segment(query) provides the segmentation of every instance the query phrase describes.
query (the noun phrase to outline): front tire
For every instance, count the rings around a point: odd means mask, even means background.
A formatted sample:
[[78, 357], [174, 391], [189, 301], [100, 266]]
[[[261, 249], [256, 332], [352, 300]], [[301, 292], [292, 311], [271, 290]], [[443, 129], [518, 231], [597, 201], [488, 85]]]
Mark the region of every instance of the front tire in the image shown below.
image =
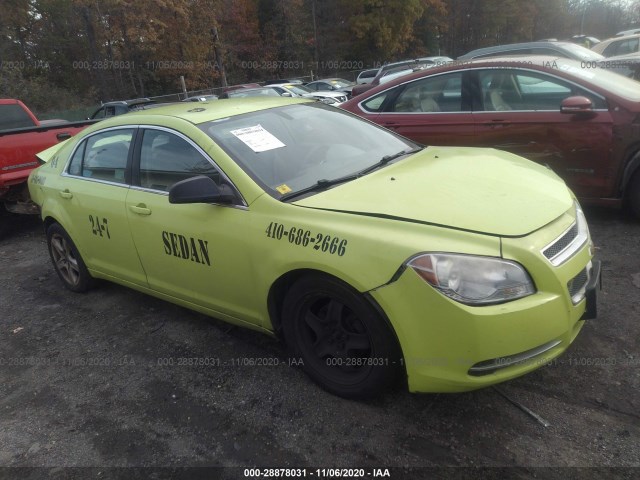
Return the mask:
[[93, 284], [93, 279], [89, 273], [75, 245], [65, 230], [58, 223], [54, 223], [47, 228], [47, 237], [49, 252], [56, 272], [66, 288], [72, 291], [80, 293], [88, 290]]
[[378, 395], [398, 380], [403, 370], [401, 352], [393, 331], [372, 305], [358, 292], [335, 278], [322, 275], [308, 275], [296, 282], [286, 294], [283, 307], [283, 336], [293, 355], [302, 360], [304, 370], [313, 380], [329, 392], [345, 398], [366, 398]]

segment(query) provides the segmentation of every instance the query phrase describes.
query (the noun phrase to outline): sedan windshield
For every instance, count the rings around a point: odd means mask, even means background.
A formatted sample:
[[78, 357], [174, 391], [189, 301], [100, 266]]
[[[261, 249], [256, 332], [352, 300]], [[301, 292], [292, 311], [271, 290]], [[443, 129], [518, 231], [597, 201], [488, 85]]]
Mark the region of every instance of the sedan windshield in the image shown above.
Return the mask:
[[318, 102], [291, 105], [254, 112], [205, 123], [198, 126], [229, 154], [249, 175], [274, 196], [280, 197], [312, 187], [319, 184], [328, 186], [355, 178], [361, 172], [366, 172], [386, 163], [383, 157], [401, 158], [400, 152], [410, 153], [417, 148], [416, 144], [336, 108]]

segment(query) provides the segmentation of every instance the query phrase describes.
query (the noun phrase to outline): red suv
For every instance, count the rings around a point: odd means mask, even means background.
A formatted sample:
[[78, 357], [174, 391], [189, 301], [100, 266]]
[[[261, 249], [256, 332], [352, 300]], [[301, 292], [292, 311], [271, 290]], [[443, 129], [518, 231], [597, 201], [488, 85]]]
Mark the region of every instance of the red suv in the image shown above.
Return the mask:
[[405, 76], [375, 88], [345, 103], [341, 107], [423, 144], [438, 145], [491, 147], [512, 152], [548, 166], [567, 182], [583, 202], [619, 206], [627, 199], [636, 215], [640, 217], [640, 83], [597, 67], [595, 62], [580, 62], [563, 58], [531, 56], [458, 62]]

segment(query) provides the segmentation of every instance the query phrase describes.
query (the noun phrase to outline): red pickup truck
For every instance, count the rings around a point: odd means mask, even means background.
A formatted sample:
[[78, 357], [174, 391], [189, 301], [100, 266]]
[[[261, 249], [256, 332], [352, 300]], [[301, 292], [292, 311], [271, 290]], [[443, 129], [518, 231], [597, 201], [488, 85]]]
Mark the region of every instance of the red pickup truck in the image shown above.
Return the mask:
[[[71, 137], [89, 125], [96, 122], [96, 120], [76, 122], [72, 123], [60, 120], [39, 121], [34, 115], [21, 101], [13, 99], [0, 99], [0, 211], [16, 213], [37, 213], [36, 207], [30, 200], [27, 185], [27, 180], [30, 172], [40, 163], [36, 156], [37, 153]], [[2, 219], [0, 222], [5, 223], [7, 219]]]

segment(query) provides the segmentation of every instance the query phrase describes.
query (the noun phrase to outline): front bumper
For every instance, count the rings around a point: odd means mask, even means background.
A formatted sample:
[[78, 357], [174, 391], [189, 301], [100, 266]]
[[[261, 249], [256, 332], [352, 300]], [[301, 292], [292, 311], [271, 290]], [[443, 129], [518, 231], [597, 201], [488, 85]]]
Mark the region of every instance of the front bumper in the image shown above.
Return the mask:
[[601, 277], [601, 261], [594, 261], [589, 281], [586, 287], [585, 295], [586, 305], [585, 311], [580, 320], [588, 320], [597, 318], [598, 293], [601, 289], [602, 280]]
[[[531, 272], [538, 290], [536, 294], [514, 301], [497, 305], [476, 307], [460, 304], [446, 297], [425, 283], [410, 267], [394, 282], [369, 293], [385, 312], [397, 335], [403, 352], [409, 388], [413, 392], [459, 392], [485, 387], [523, 375], [546, 364], [563, 353], [576, 338], [587, 318], [594, 318], [597, 310], [595, 293], [600, 286], [600, 262], [592, 261], [589, 242], [564, 264], [558, 267], [545, 264], [546, 260], [539, 258], [537, 268]], [[590, 280], [585, 290], [585, 296], [574, 305], [567, 288], [569, 281], [591, 263]], [[518, 240], [504, 251], [516, 250]], [[534, 255], [537, 249], [527, 248], [529, 255]]]

